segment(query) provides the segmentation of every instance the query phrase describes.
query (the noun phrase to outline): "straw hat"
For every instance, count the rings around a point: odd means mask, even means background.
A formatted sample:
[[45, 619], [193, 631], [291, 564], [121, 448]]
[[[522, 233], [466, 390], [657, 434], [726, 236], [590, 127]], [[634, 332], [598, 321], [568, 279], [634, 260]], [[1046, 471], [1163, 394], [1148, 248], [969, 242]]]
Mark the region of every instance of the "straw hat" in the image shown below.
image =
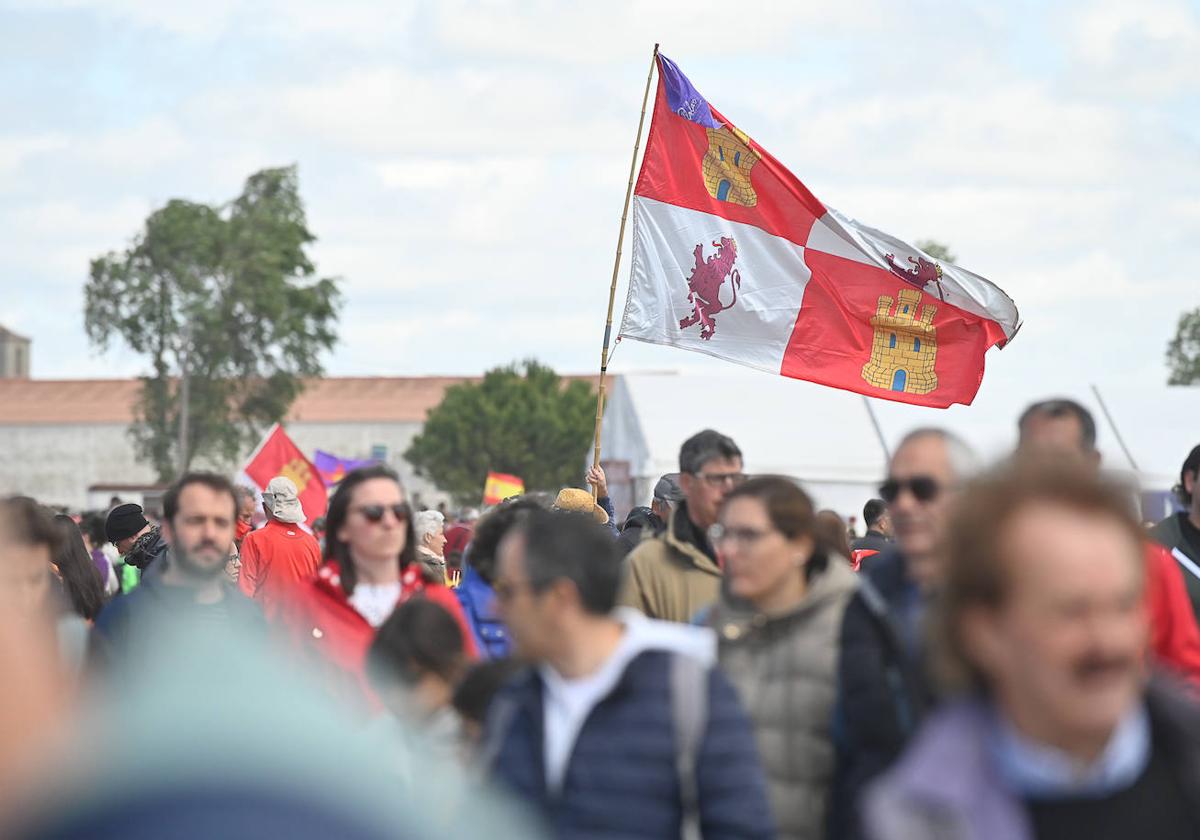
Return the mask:
[[553, 504], [553, 509], [578, 513], [591, 513], [597, 522], [601, 524], [607, 524], [609, 520], [607, 512], [595, 502], [590, 491], [576, 488], [565, 488], [560, 491]]

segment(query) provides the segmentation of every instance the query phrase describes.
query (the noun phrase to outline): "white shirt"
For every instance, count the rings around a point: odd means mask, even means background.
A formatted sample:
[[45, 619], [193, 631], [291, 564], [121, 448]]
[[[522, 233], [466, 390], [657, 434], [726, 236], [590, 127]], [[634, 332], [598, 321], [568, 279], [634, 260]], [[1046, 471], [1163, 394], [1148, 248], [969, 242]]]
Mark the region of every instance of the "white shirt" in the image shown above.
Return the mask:
[[378, 628], [389, 617], [401, 595], [402, 586], [400, 581], [390, 583], [380, 584], [356, 583], [353, 594], [347, 599], [357, 612], [374, 628]]
[[544, 665], [540, 670], [544, 685], [544, 759], [547, 785], [553, 792], [561, 789], [569, 759], [580, 730], [591, 711], [612, 689], [622, 674], [629, 658], [629, 633], [625, 632], [614, 651], [604, 663], [592, 674], [573, 679], [564, 678], [550, 666]]

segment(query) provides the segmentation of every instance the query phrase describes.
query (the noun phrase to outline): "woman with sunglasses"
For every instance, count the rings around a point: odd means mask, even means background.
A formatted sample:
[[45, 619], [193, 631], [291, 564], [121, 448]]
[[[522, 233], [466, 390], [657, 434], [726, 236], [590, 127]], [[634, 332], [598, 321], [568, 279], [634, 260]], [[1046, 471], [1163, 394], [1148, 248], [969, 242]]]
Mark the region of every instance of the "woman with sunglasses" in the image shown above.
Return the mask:
[[382, 708], [365, 675], [365, 656], [378, 630], [397, 605], [415, 597], [424, 597], [446, 608], [459, 624], [468, 643], [468, 656], [474, 658], [475, 650], [458, 602], [443, 580], [428, 574], [417, 560], [412, 515], [397, 474], [383, 465], [351, 471], [340, 483], [327, 511], [324, 562], [314, 577], [299, 586], [283, 606], [279, 616], [295, 646], [319, 669], [319, 675], [335, 695], [375, 714]]
[[748, 481], [728, 493], [709, 535], [724, 569], [725, 583], [722, 597], [705, 618], [719, 637], [719, 666], [734, 684], [753, 723], [780, 838], [791, 840], [824, 838], [827, 807], [834, 771], [834, 748], [831, 736], [831, 718], [835, 699], [839, 634], [844, 610], [859, 583], [845, 558], [831, 553], [818, 534], [813, 503], [790, 479], [765, 475]]

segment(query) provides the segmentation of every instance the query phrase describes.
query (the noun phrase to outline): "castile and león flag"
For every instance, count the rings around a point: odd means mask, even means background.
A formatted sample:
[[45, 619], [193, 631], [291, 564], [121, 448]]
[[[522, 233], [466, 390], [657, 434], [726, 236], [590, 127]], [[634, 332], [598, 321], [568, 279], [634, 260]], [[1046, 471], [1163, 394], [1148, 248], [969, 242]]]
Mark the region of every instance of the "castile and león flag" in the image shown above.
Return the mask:
[[821, 202], [792, 173], [709, 103], [672, 61], [657, 52], [658, 85], [646, 150], [632, 199], [634, 223], [631, 282], [618, 336], [700, 352], [766, 371], [880, 398], [933, 407], [972, 402], [982, 381], [986, 350], [1012, 340], [1021, 324], [1015, 303], [995, 284], [962, 268], [939, 261], [910, 244], [851, 219]]

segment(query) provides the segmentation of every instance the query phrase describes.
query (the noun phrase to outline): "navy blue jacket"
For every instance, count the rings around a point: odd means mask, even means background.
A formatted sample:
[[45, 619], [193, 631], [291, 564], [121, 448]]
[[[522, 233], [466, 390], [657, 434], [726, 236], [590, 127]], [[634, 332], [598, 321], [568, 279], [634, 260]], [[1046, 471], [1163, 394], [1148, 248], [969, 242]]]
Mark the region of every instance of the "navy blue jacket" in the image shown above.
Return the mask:
[[193, 623], [199, 632], [203, 632], [207, 622], [218, 619], [236, 631], [254, 634], [261, 638], [266, 638], [266, 625], [260, 607], [231, 584], [224, 584], [224, 599], [218, 607], [197, 604], [191, 589], [165, 584], [161, 567], [158, 573], [147, 574], [135, 589], [110, 601], [97, 617], [89, 642], [89, 661], [100, 667], [136, 661], [158, 642], [167, 628], [177, 632], [185, 624]]
[[[613, 690], [589, 714], [578, 735], [558, 795], [548, 792], [544, 772], [542, 681], [532, 669], [508, 687], [493, 705], [493, 713], [504, 704], [516, 706], [492, 768], [497, 777], [543, 815], [555, 838], [679, 838], [682, 817], [669, 675], [672, 653], [649, 649], [634, 658]], [[775, 832], [753, 731], [730, 683], [715, 669], [709, 672], [708, 723], [697, 763], [696, 780], [702, 833], [705, 840], [772, 838]], [[503, 715], [493, 715], [488, 726], [494, 729]]]
[[846, 607], [840, 639], [838, 691], [833, 721], [833, 734], [837, 761], [831, 801], [829, 835], [832, 840], [856, 840], [863, 836], [858, 817], [859, 799], [866, 786], [891, 766], [911, 738], [931, 700], [921, 663], [915, 659], [905, 638], [903, 614], [916, 594], [915, 585], [908, 579], [905, 558], [895, 549], [874, 557], [862, 567], [863, 586]]

